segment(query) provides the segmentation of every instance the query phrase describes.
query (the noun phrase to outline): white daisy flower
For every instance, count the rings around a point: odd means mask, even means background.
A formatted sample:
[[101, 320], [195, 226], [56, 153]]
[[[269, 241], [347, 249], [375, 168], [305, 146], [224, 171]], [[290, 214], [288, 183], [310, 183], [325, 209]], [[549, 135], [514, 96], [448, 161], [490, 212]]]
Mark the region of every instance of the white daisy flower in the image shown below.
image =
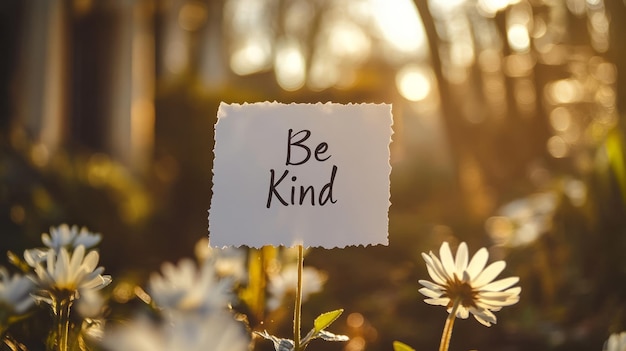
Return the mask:
[[97, 251], [91, 251], [85, 256], [85, 246], [80, 245], [70, 254], [65, 247], [61, 247], [58, 254], [52, 247], [48, 252], [45, 263], [41, 262], [36, 265], [35, 270], [39, 286], [50, 291], [59, 291], [76, 292], [80, 290], [98, 290], [108, 285], [111, 281], [110, 275], [102, 275], [104, 267], [97, 267], [99, 259], [99, 255]]
[[432, 305], [439, 305], [447, 307], [450, 314], [456, 301], [457, 305], [456, 317], [466, 319], [470, 313], [483, 325], [488, 326], [496, 323], [496, 318], [493, 312], [501, 310], [502, 307], [512, 305], [518, 302], [521, 287], [511, 287], [519, 281], [519, 277], [511, 277], [493, 281], [504, 269], [506, 265], [504, 261], [499, 261], [492, 263], [485, 268], [488, 258], [487, 248], [482, 248], [468, 261], [468, 249], [466, 243], [461, 243], [458, 248], [455, 259], [452, 255], [448, 242], [444, 242], [440, 248], [440, 259], [431, 252], [429, 254], [421, 253], [433, 282], [426, 280], [419, 280], [420, 284], [425, 286], [418, 291], [426, 296], [425, 302]]
[[75, 248], [82, 245], [86, 248], [91, 248], [98, 244], [101, 240], [101, 234], [93, 233], [89, 232], [86, 227], [79, 228], [75, 225], [70, 227], [66, 224], [61, 224], [59, 227], [50, 227], [50, 234], [44, 233], [42, 235], [42, 241], [48, 248], [52, 248], [58, 252], [62, 247], [71, 248]]
[[154, 273], [150, 278], [148, 290], [157, 306], [172, 311], [176, 310], [206, 312], [227, 307], [232, 297], [230, 292], [231, 286], [231, 281], [227, 279], [218, 280], [213, 265], [205, 264], [198, 269], [196, 264], [190, 259], [182, 259], [177, 266], [170, 263], [162, 264], [162, 275]]
[[234, 283], [245, 283], [248, 274], [246, 265], [247, 253], [246, 249], [233, 247], [219, 248], [214, 248], [210, 247], [208, 238], [205, 237], [197, 242], [194, 249], [196, 257], [202, 262], [209, 261], [215, 267], [215, 271], [218, 277], [225, 277], [232, 278]]
[[34, 268], [35, 267], [41, 262], [42, 262], [46, 260], [46, 256], [49, 250], [50, 249], [33, 248], [35, 249], [28, 249], [24, 251], [24, 258], [26, 262], [29, 266]]
[[221, 311], [200, 319], [192, 318], [188, 315], [180, 315], [185, 318], [176, 318], [168, 323], [156, 324], [146, 319], [137, 320], [118, 328], [112, 328], [103, 340], [105, 348], [111, 350], [138, 351], [245, 351], [249, 350], [250, 337], [242, 323], [235, 321], [232, 315], [225, 311]]
[[38, 248], [25, 250], [24, 255], [25, 260], [31, 267], [35, 267], [39, 263], [45, 261], [49, 249], [53, 249], [58, 254], [63, 247], [70, 252], [79, 246], [83, 246], [87, 249], [91, 248], [97, 245], [102, 240], [101, 234], [91, 233], [86, 227], [79, 228], [75, 225], [71, 227], [66, 224], [61, 224], [59, 227], [50, 227], [50, 234], [46, 233], [42, 234], [41, 239], [46, 248]]
[[[33, 305], [34, 301], [30, 294], [34, 287], [33, 282], [27, 277], [17, 274], [11, 276], [5, 267], [0, 266], [0, 311], [6, 311], [10, 315], [21, 315]], [[0, 316], [4, 316], [4, 313], [0, 313]]]
[[626, 351], [626, 331], [624, 331], [624, 332], [612, 334], [609, 338], [605, 343], [603, 349], [603, 351]]
[[495, 245], [511, 247], [518, 247], [528, 245], [535, 241], [542, 235], [551, 230], [553, 224], [552, 222], [554, 214], [559, 204], [559, 198], [557, 192], [546, 192], [533, 194], [527, 197], [515, 200], [501, 207], [498, 211], [496, 216], [491, 217], [486, 221], [485, 225], [487, 232]]
[[[271, 311], [277, 309], [281, 304], [285, 296], [291, 292], [295, 292], [298, 276], [297, 265], [293, 264], [283, 268], [279, 274], [274, 274], [269, 276], [268, 292], [269, 296], [267, 303], [267, 308]], [[302, 274], [302, 300], [306, 301], [311, 294], [321, 292], [326, 280], [326, 275], [322, 272], [312, 267], [304, 267]]]

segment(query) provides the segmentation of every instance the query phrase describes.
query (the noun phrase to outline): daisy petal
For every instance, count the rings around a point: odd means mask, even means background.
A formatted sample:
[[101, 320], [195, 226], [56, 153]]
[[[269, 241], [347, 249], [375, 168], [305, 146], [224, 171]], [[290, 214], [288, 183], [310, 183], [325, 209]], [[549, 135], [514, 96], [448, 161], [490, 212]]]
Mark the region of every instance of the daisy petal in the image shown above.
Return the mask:
[[444, 269], [440, 259], [435, 256], [436, 255], [431, 252], [429, 252], [430, 259], [432, 263], [432, 267], [437, 273], [441, 277], [443, 277], [443, 280], [447, 282], [448, 280], [452, 279], [452, 276], [445, 271], [447, 270]]
[[516, 287], [505, 290], [504, 293], [512, 295], [519, 295], [521, 292], [521, 287]]
[[463, 271], [462, 276], [462, 281], [467, 283], [471, 283], [471, 277], [467, 271]]
[[[89, 271], [93, 271], [96, 267], [98, 263], [99, 259], [99, 255], [97, 251], [90, 251], [84, 259], [83, 264], [84, 267]], [[82, 245], [78, 247], [83, 247]]]
[[482, 317], [484, 319], [489, 321], [490, 323], [495, 322], [495, 315], [489, 310], [483, 307], [479, 306], [473, 307], [474, 306], [470, 307], [470, 311], [473, 315], [477, 315]]
[[47, 273], [51, 276], [55, 275], [54, 271], [56, 260], [56, 254], [54, 250], [49, 248], [47, 256], [47, 266], [46, 264], [47, 269]]
[[496, 324], [497, 319], [496, 318], [489, 310], [472, 310], [472, 313], [475, 319], [482, 324], [488, 327], [489, 327], [493, 324]]
[[50, 237], [47, 233], [43, 233], [41, 237], [41, 239], [44, 245], [48, 247], [52, 247], [53, 245], [52, 241]]
[[455, 262], [456, 268], [456, 272], [458, 278], [462, 277], [467, 267], [468, 263], [468, 250], [466, 242], [462, 242], [459, 246], [457, 250]]
[[419, 280], [418, 282], [425, 287], [431, 290], [439, 290], [443, 291], [444, 289], [443, 287], [437, 284], [431, 282], [427, 280]]
[[450, 299], [448, 298], [428, 298], [430, 299], [425, 299], [424, 302], [428, 304], [435, 305], [446, 306], [450, 303]]
[[427, 288], [422, 288], [418, 290], [421, 294], [429, 298], [435, 298], [433, 299], [440, 298], [442, 295], [442, 293], [431, 290]]
[[435, 267], [431, 257], [423, 253], [422, 252], [422, 256], [426, 263], [427, 270], [430, 276], [436, 283], [444, 285], [446, 283], [445, 278], [445, 277], [440, 275]]
[[490, 283], [480, 288], [480, 290], [485, 291], [501, 291], [510, 287], [519, 282], [519, 277], [511, 277], [499, 280]]
[[444, 242], [440, 248], [440, 258], [445, 272], [451, 277], [452, 277], [452, 275], [455, 271], [455, 263], [449, 246], [448, 242]]
[[[478, 301], [486, 307], [490, 309], [494, 309], [495, 307], [499, 307], [508, 306], [517, 303], [519, 300], [519, 296], [515, 295], [511, 296], [512, 295], [500, 295], [486, 296], [481, 293], [478, 296]], [[476, 304], [479, 305], [479, 303]]]
[[466, 270], [472, 279], [476, 278], [484, 268], [487, 262], [489, 256], [488, 252], [486, 248], [482, 248], [476, 252], [470, 261], [466, 269]]
[[478, 293], [478, 295], [481, 300], [496, 301], [504, 301], [513, 295], [505, 292], [495, 291], [482, 291]]
[[74, 273], [74, 276], [70, 277], [69, 278], [69, 279], [74, 280], [76, 275], [76, 273], [78, 273], [81, 266], [83, 262], [85, 251], [85, 250], [84, 246], [78, 246], [74, 251], [70, 260], [68, 268], [68, 271]]
[[429, 256], [431, 260], [432, 264], [432, 267], [437, 273], [440, 277], [443, 277], [443, 280], [447, 282], [447, 281], [451, 279], [451, 275], [446, 272], [439, 258], [438, 258], [431, 252], [429, 252]]
[[459, 306], [456, 316], [459, 318], [463, 319], [467, 319], [469, 316], [469, 311], [466, 307], [462, 306]]
[[485, 268], [478, 276], [474, 278], [473, 283], [474, 288], [480, 288], [494, 279], [503, 271], [507, 264], [503, 261], [496, 261]]
[[61, 248], [59, 255], [56, 261], [55, 274], [56, 279], [60, 286], [64, 287], [69, 281], [69, 277], [70, 273], [69, 269], [70, 267], [70, 256], [68, 252], [65, 248]]

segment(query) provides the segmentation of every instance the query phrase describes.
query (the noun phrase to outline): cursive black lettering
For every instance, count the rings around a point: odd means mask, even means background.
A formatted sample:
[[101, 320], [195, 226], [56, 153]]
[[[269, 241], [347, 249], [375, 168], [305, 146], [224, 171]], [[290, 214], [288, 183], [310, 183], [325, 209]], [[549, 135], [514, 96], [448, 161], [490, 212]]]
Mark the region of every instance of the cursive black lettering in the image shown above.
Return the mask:
[[[286, 161], [286, 165], [299, 165], [303, 164], [308, 161], [311, 155], [311, 151], [308, 146], [301, 144], [310, 137], [311, 133], [310, 131], [305, 129], [298, 132], [292, 135], [293, 129], [289, 129], [288, 134], [287, 157]], [[303, 149], [306, 153], [306, 157], [301, 160], [302, 161], [296, 162], [291, 162], [291, 146], [297, 146]], [[304, 133], [304, 135], [301, 139], [296, 141], [291, 140], [301, 134]]]
[[266, 206], [270, 209], [272, 197], [276, 196], [277, 200], [284, 205], [287, 206], [288, 204], [281, 196], [277, 191], [276, 188], [283, 180], [287, 175], [289, 170], [285, 170], [281, 177], [275, 183], [275, 173], [274, 169], [270, 169], [270, 181], [269, 192]]

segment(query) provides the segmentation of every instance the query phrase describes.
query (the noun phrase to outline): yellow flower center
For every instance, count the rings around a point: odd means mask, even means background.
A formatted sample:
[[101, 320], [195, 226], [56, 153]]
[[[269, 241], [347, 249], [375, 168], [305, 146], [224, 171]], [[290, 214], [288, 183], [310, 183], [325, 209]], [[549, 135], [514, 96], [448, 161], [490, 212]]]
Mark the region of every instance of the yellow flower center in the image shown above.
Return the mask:
[[476, 307], [475, 301], [477, 296], [478, 292], [473, 289], [471, 285], [458, 279], [455, 273], [454, 275], [454, 280], [447, 282], [446, 290], [446, 294], [450, 301], [447, 307], [452, 307], [454, 303], [457, 299], [460, 300], [461, 305], [467, 308], [472, 307]]

